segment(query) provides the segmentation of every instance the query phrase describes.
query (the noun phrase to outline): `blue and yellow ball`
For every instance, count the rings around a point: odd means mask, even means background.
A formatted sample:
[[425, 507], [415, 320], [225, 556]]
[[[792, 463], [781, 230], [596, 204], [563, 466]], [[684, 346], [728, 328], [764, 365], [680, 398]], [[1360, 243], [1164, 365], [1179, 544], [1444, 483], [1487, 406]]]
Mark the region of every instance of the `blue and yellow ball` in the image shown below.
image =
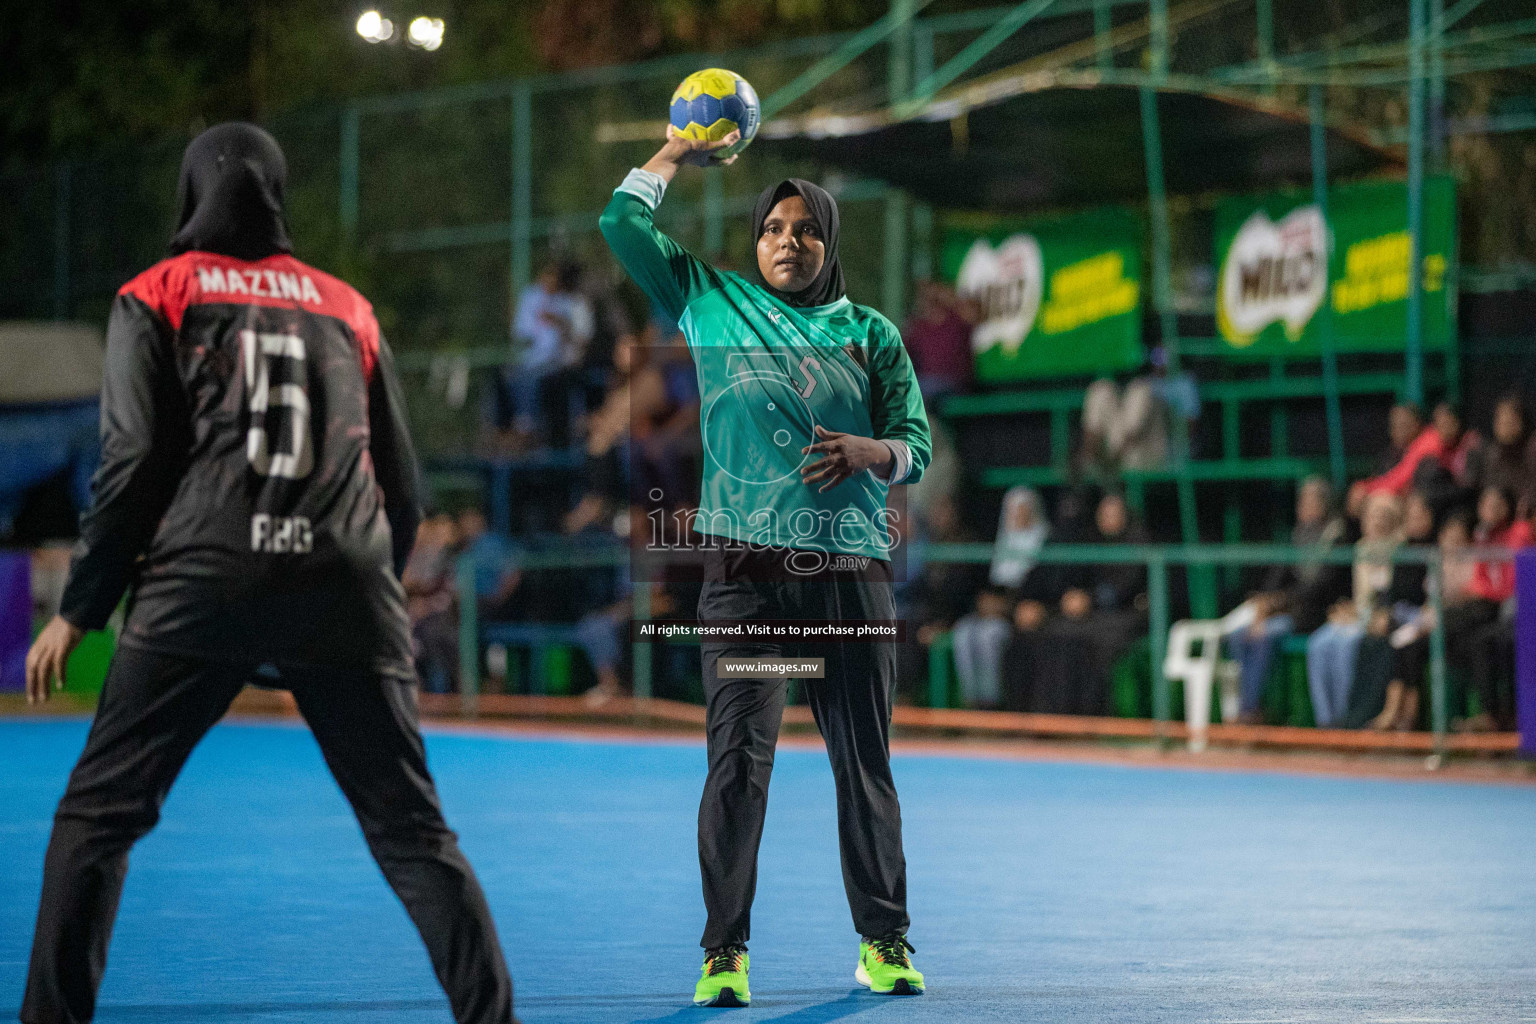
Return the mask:
[[670, 106], [670, 123], [679, 134], [690, 139], [719, 141], [735, 130], [741, 131], [741, 141], [715, 155], [717, 159], [724, 159], [744, 149], [756, 135], [761, 119], [761, 109], [755, 90], [744, 78], [727, 69], [711, 68], [689, 74], [674, 92]]

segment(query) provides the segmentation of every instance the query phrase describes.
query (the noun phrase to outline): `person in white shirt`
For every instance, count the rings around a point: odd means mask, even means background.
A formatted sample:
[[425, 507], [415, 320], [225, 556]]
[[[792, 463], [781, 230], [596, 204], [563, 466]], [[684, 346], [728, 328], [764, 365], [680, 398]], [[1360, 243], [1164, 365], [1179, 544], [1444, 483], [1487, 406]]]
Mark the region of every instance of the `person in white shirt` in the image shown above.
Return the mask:
[[514, 428], [526, 438], [537, 434], [545, 415], [560, 414], [542, 407], [548, 384], [554, 376], [579, 364], [594, 333], [594, 320], [590, 301], [577, 290], [581, 268], [574, 263], [548, 264], [520, 296], [512, 328], [513, 356], [506, 382], [514, 413]]

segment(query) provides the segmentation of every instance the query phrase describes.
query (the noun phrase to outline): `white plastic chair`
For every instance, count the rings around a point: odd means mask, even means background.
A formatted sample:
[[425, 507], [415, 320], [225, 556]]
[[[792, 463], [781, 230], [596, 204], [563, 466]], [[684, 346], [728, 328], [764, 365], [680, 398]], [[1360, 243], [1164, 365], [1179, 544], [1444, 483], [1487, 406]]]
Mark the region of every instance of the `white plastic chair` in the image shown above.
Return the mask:
[[1235, 720], [1239, 713], [1239, 665], [1221, 657], [1221, 640], [1225, 635], [1248, 626], [1255, 620], [1255, 609], [1246, 602], [1220, 620], [1180, 620], [1170, 628], [1163, 670], [1166, 679], [1183, 681], [1189, 751], [1200, 752], [1206, 748], [1213, 690], [1219, 682], [1221, 689], [1221, 716], [1223, 723]]

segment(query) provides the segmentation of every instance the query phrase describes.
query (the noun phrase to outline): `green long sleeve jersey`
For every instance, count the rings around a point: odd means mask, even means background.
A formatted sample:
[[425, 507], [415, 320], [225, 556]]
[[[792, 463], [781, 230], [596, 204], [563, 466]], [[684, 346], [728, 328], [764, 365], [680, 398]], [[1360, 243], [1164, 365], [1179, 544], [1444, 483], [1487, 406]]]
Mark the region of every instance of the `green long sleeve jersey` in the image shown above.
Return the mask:
[[[625, 270], [658, 307], [678, 322], [694, 358], [700, 394], [704, 467], [696, 532], [748, 543], [887, 559], [894, 532], [906, 527], [886, 505], [889, 485], [917, 481], [932, 456], [929, 430], [914, 370], [895, 326], [877, 311], [844, 299], [819, 307], [790, 307], [762, 286], [700, 260], [655, 227], [653, 216], [666, 186], [660, 176], [635, 169], [620, 186], [600, 219], [601, 232]], [[824, 492], [800, 481], [800, 468], [820, 456], [802, 454], [817, 427], [884, 440], [894, 456], [889, 480], [865, 471]]]

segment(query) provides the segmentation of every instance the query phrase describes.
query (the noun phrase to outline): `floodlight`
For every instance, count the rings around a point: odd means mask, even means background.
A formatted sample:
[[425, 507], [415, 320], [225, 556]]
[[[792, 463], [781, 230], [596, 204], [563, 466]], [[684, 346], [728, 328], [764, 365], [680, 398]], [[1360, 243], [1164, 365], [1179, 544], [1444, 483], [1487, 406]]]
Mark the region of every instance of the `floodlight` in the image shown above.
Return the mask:
[[389, 19], [385, 18], [376, 10], [370, 10], [363, 13], [358, 19], [356, 25], [356, 31], [362, 38], [371, 43], [379, 43], [389, 40], [393, 35], [394, 28], [393, 24]]
[[445, 28], [444, 21], [440, 18], [418, 16], [411, 21], [407, 30], [407, 41], [413, 46], [429, 51], [434, 51], [442, 45]]

